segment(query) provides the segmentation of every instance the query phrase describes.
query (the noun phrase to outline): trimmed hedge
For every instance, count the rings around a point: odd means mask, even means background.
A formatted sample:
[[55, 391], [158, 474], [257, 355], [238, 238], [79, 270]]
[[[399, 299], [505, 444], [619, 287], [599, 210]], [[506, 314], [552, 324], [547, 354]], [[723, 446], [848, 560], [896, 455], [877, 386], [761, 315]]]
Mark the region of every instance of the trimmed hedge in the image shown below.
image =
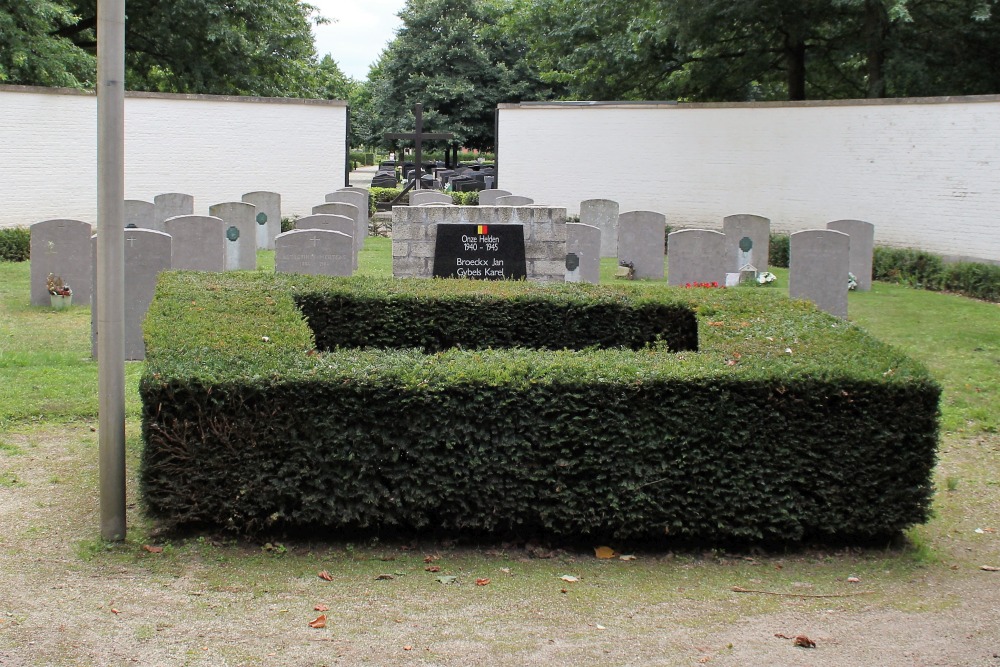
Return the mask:
[[901, 283], [928, 290], [954, 292], [971, 297], [993, 302], [1000, 302], [1000, 266], [987, 264], [968, 262], [945, 263], [939, 256], [921, 250], [880, 247], [875, 247], [873, 259], [873, 279]]
[[[929, 518], [940, 390], [922, 366], [845, 322], [768, 290], [642, 290], [632, 285], [604, 286], [328, 278], [270, 274], [169, 272], [162, 275], [146, 323], [146, 369], [140, 385], [143, 408], [142, 490], [150, 514], [170, 526], [212, 526], [248, 534], [306, 527], [344, 531], [389, 526], [446, 533], [698, 541], [705, 542], [826, 539], [849, 540], [891, 534]], [[670, 352], [670, 336], [641, 347], [634, 333], [668, 323], [672, 317], [698, 323], [698, 351]], [[602, 322], [592, 330], [599, 343], [583, 349], [535, 349], [538, 337], [562, 335], [570, 346], [587, 342], [585, 317]]]
[[769, 239], [769, 263], [771, 267], [789, 268], [790, 252], [790, 239], [789, 235], [771, 233]]
[[29, 260], [30, 250], [30, 229], [21, 227], [0, 228], [0, 261], [20, 262]]

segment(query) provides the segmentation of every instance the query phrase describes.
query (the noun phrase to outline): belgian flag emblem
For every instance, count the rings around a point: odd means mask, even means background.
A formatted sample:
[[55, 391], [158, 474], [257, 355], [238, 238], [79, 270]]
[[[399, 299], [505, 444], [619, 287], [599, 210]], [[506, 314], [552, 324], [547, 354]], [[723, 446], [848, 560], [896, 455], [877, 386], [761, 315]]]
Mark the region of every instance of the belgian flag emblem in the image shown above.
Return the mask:
[[486, 225], [478, 225], [478, 229], [477, 234], [482, 235], [488, 234], [488, 226]]

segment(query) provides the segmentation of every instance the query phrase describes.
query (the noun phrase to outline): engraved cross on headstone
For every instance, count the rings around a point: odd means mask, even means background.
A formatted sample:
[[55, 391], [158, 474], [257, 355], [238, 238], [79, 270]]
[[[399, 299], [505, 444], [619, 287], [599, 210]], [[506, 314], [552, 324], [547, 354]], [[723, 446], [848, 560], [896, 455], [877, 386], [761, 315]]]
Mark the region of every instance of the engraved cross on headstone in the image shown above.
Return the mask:
[[415, 185], [415, 189], [420, 189], [420, 185], [422, 157], [422, 142], [429, 140], [445, 140], [452, 139], [454, 135], [451, 133], [423, 133], [422, 104], [417, 102], [414, 107], [415, 125], [415, 131], [412, 133], [388, 133], [384, 134], [384, 139], [407, 140], [415, 141], [415, 170], [414, 175]]

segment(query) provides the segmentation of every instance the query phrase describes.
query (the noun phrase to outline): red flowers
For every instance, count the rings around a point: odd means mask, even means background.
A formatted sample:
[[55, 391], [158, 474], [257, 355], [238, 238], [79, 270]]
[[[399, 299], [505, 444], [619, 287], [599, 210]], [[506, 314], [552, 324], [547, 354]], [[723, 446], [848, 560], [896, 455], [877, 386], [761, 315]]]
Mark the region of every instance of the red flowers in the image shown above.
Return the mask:
[[717, 281], [713, 281], [710, 283], [706, 282], [702, 282], [686, 283], [684, 288], [716, 288], [721, 287]]

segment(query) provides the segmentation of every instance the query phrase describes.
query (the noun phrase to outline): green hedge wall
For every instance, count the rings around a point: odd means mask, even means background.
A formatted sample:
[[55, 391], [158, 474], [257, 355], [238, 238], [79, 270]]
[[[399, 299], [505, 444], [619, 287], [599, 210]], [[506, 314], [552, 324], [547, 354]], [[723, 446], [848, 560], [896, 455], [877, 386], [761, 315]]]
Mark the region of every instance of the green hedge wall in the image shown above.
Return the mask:
[[30, 229], [21, 227], [0, 229], [0, 261], [20, 262], [29, 260], [30, 248]]
[[1000, 302], [1000, 266], [987, 264], [968, 262], [946, 263], [940, 256], [914, 249], [875, 247], [873, 259], [873, 279], [900, 283], [935, 291], [949, 291], [993, 302]]
[[[162, 276], [146, 322], [147, 363], [140, 386], [143, 408], [142, 490], [150, 514], [170, 526], [212, 526], [248, 534], [304, 527], [342, 531], [389, 526], [451, 533], [698, 541], [705, 542], [865, 538], [890, 534], [928, 518], [936, 443], [939, 389], [922, 366], [839, 319], [768, 290], [674, 290], [645, 292], [634, 286], [544, 286], [528, 284], [321, 278], [273, 274], [168, 272]], [[447, 308], [414, 315], [436, 289], [464, 324], [478, 302], [484, 315], [497, 306], [515, 330], [514, 316], [538, 312], [498, 306], [495, 299], [534, 304], [547, 316], [558, 311], [579, 315], [587, 299], [638, 311], [622, 316], [622, 338], [580, 350], [482, 347], [475, 332], [455, 347], [431, 352], [413, 348], [365, 347], [388, 322], [410, 337], [421, 326], [452, 332]], [[685, 309], [698, 325], [698, 351], [670, 352], [663, 342], [629, 349], [634, 322], [659, 321], [657, 298], [682, 320]], [[339, 327], [337, 335], [312, 330], [296, 304], [312, 314], [313, 326]], [[586, 316], [605, 318], [612, 310], [597, 308]], [[357, 310], [384, 301], [379, 314]], [[346, 333], [342, 326], [351, 320], [359, 333]]]

